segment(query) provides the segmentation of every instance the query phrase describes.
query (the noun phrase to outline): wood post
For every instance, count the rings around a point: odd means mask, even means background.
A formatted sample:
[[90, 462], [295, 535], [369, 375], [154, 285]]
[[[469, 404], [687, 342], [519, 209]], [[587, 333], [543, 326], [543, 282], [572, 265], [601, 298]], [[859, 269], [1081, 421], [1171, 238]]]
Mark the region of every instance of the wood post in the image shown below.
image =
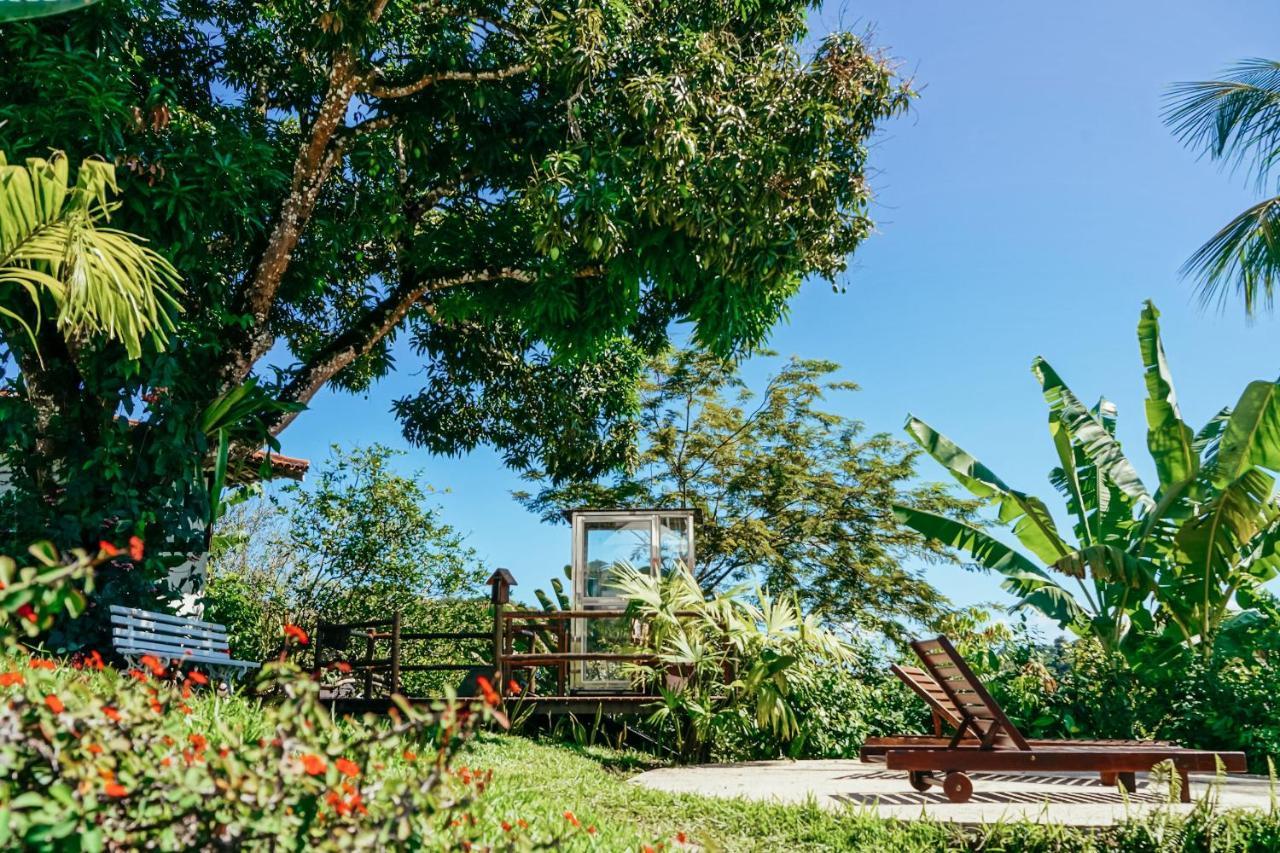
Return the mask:
[[[373, 629], [367, 629], [366, 638], [365, 661], [369, 665], [373, 660], [375, 648], [375, 643], [373, 635]], [[365, 666], [364, 699], [371, 699], [373, 691], [373, 670], [371, 666]]]
[[510, 587], [517, 584], [510, 571], [504, 568], [498, 568], [485, 583], [492, 587], [491, 598], [493, 609], [493, 656], [494, 674], [497, 682], [495, 688], [500, 692], [504, 689], [506, 682], [504, 662], [505, 648], [506, 644], [504, 610], [510, 599]]
[[327, 623], [318, 621], [313, 637], [313, 677], [318, 680], [322, 674], [322, 657], [323, 639], [325, 635], [325, 627]]
[[401, 610], [397, 607], [393, 613], [392, 621], [390, 654], [391, 660], [390, 684], [389, 695], [400, 692], [401, 639], [400, 639], [402, 620]]

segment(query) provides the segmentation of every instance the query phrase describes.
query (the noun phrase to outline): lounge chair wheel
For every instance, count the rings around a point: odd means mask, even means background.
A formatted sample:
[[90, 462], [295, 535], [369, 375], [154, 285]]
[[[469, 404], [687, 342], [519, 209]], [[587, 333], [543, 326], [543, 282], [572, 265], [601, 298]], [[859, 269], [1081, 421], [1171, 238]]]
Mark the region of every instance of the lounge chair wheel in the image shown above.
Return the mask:
[[967, 802], [971, 798], [973, 787], [971, 780], [964, 772], [949, 772], [944, 780], [943, 787], [950, 802], [959, 804]]
[[932, 786], [933, 782], [932, 774], [928, 771], [909, 771], [909, 783], [914, 790], [921, 792], [925, 792]]

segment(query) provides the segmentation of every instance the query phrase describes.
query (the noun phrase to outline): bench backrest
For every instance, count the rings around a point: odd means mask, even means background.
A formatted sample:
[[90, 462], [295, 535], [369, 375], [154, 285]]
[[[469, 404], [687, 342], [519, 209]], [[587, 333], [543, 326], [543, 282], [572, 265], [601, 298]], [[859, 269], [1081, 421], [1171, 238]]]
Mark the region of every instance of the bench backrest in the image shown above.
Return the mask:
[[1021, 750], [1031, 750], [1030, 744], [1012, 723], [969, 666], [945, 636], [940, 636], [934, 639], [915, 641], [911, 645], [935, 684], [950, 701], [944, 706], [952, 717], [958, 713], [962, 723], [989, 747], [1011, 747]]
[[182, 617], [150, 611], [111, 605], [112, 640], [117, 649], [127, 649], [176, 658], [189, 653], [230, 660], [230, 653], [225, 626], [188, 617]]

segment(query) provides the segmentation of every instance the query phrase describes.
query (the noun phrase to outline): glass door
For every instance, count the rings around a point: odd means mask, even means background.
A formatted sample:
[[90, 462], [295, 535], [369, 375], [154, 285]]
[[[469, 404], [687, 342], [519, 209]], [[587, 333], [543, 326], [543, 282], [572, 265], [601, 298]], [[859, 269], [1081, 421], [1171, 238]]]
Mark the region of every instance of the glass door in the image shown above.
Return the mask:
[[[576, 539], [574, 574], [575, 586], [575, 608], [582, 610], [624, 610], [628, 604], [615, 583], [626, 569], [650, 574], [654, 571], [655, 549], [654, 526], [650, 518], [620, 515], [614, 516], [597, 515], [577, 520], [574, 532]], [[633, 643], [632, 620], [620, 617], [574, 619], [574, 648], [580, 652], [621, 652]], [[582, 661], [574, 670], [573, 687], [586, 691], [624, 691], [632, 687], [621, 664], [607, 661]]]

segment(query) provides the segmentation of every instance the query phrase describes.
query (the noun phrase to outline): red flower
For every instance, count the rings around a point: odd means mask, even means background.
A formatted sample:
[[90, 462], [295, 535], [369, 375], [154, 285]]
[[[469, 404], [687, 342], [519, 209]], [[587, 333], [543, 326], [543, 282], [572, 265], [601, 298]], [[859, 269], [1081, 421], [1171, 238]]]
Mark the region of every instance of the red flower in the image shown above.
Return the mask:
[[198, 752], [203, 752], [207, 747], [208, 743], [206, 738], [202, 735], [198, 733], [193, 733], [188, 736], [188, 740]]
[[187, 675], [187, 679], [196, 684], [201, 685], [208, 685], [208, 678], [201, 672], [194, 670]]
[[17, 610], [18, 615], [30, 622], [34, 623], [38, 621], [38, 617], [36, 613], [29, 603], [25, 603], [18, 607]]
[[513, 679], [508, 681], [507, 688], [508, 692], [514, 695], [519, 695], [522, 691], [522, 689], [518, 683]]
[[514, 826], [506, 821], [502, 821], [501, 826], [504, 832], [510, 832]]
[[306, 773], [313, 776], [317, 776], [322, 775], [326, 772], [327, 766], [326, 762], [319, 756], [314, 754], [307, 754], [302, 756], [301, 760]]
[[350, 664], [344, 661], [339, 661], [333, 664], [333, 668], [344, 674], [352, 672], [352, 668]]
[[285, 624], [283, 632], [286, 637], [290, 637], [297, 640], [302, 645], [307, 645], [309, 641], [307, 633], [299, 626], [292, 624]]
[[151, 671], [151, 673], [157, 677], [163, 676], [167, 670], [167, 666], [160, 661], [159, 659], [152, 655], [143, 655], [140, 662]]
[[0, 673], [0, 686], [6, 687], [25, 684], [25, 678], [20, 672], [14, 671]]
[[678, 831], [676, 834], [676, 839], [678, 843], [682, 844], [687, 844], [687, 837], [686, 833], [682, 831]]
[[87, 665], [94, 669], [99, 671], [103, 670], [105, 665], [102, 657], [97, 650], [91, 650], [88, 657]]
[[109, 796], [118, 798], [127, 796], [128, 792], [123, 786], [115, 782], [108, 782], [104, 787], [104, 792]]
[[115, 545], [108, 541], [102, 540], [99, 544], [99, 551], [104, 555], [108, 557], [115, 557], [121, 552]]
[[147, 681], [148, 677], [146, 673], [137, 669], [129, 669], [127, 675], [138, 681], [143, 682]]
[[412, 763], [416, 761], [417, 757], [416, 753], [409, 750], [404, 750], [403, 757], [406, 762]]
[[360, 771], [359, 767], [353, 762], [345, 758], [340, 758], [335, 761], [335, 766], [340, 773], [348, 777], [355, 777], [359, 775]]
[[141, 561], [144, 556], [144, 543], [142, 539], [135, 535], [130, 537], [129, 542], [129, 553], [133, 561]]
[[494, 689], [489, 679], [484, 676], [477, 676], [477, 683], [486, 702], [490, 705], [497, 705], [500, 701], [500, 696]]
[[52, 671], [52, 670], [56, 669], [56, 665], [52, 660], [34, 657], [29, 660], [29, 667], [32, 669], [43, 669]]
[[45, 704], [56, 714], [61, 714], [65, 709], [63, 702], [54, 694], [47, 694], [44, 700]]
[[564, 817], [571, 825], [575, 827], [579, 827], [580, 823], [572, 811], [564, 811]]
[[104, 706], [102, 710], [104, 715], [113, 722], [119, 722], [120, 718], [120, 714], [115, 708], [108, 706]]

